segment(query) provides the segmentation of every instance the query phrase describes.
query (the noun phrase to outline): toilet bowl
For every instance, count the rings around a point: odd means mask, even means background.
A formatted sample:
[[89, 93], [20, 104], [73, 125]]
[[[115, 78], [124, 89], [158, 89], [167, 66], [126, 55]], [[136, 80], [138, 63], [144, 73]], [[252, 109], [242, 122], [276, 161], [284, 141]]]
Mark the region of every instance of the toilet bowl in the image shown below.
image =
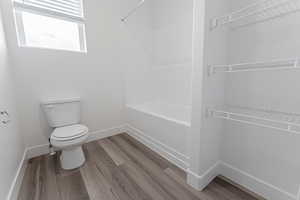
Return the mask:
[[56, 128], [51, 135], [50, 140], [51, 144], [57, 149], [63, 150], [60, 156], [61, 166], [64, 169], [69, 170], [73, 169], [78, 168], [84, 164], [85, 160], [85, 158], [81, 145], [84, 144], [88, 137], [88, 129], [87, 127], [83, 125], [77, 124], [78, 125], [73, 125]]
[[50, 127], [55, 128], [50, 137], [50, 141], [51, 145], [57, 149], [62, 150], [60, 158], [62, 168], [68, 170], [77, 168], [83, 165], [85, 161], [84, 153], [81, 146], [87, 140], [88, 136], [88, 128], [80, 123], [80, 98], [71, 98], [73, 99], [52, 100], [43, 102], [42, 104]]

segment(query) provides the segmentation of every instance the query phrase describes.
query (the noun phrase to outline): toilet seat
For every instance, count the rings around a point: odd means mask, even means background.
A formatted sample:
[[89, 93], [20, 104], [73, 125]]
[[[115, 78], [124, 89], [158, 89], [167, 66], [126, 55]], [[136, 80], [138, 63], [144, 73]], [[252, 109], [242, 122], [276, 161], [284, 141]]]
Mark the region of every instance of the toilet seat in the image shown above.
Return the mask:
[[88, 128], [86, 126], [78, 124], [74, 125], [73, 125], [56, 128], [53, 132], [51, 136], [51, 140], [60, 141], [67, 141], [74, 140], [81, 137], [86, 136], [88, 132]]
[[53, 132], [51, 136], [50, 141], [51, 145], [59, 150], [63, 150], [60, 156], [61, 166], [64, 169], [69, 170], [77, 168], [83, 165], [85, 161], [85, 158], [84, 153], [82, 149], [82, 144], [84, 144], [87, 140], [89, 136], [88, 132], [88, 128], [84, 125], [76, 124], [77, 125], [73, 125], [61, 127], [56, 128]]

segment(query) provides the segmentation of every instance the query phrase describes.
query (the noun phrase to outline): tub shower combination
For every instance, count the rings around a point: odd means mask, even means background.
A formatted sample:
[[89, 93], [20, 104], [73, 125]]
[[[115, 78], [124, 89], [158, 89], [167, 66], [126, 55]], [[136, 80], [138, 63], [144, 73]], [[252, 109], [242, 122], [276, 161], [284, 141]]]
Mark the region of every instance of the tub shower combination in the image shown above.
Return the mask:
[[126, 110], [130, 132], [137, 138], [141, 141], [149, 146], [154, 150], [157, 151], [166, 158], [179, 166], [184, 169], [187, 167], [187, 138], [190, 128], [190, 113], [191, 109], [189, 106], [175, 105], [165, 103], [157, 102], [152, 102], [150, 103], [146, 103], [139, 105], [127, 105]]

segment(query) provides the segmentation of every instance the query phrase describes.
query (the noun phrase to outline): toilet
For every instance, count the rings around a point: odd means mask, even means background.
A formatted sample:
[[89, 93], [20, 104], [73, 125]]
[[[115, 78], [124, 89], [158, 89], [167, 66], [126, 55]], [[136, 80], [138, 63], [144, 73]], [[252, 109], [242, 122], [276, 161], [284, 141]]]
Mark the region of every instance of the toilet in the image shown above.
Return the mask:
[[54, 129], [50, 137], [50, 141], [51, 145], [57, 149], [62, 150], [60, 158], [61, 165], [63, 169], [69, 170], [81, 167], [85, 162], [85, 157], [82, 148], [82, 144], [84, 144], [88, 137], [89, 133], [88, 127], [84, 125], [80, 124], [80, 98], [71, 98], [73, 99], [56, 100], [46, 101], [42, 103], [43, 108], [45, 112], [47, 120], [50, 127], [54, 128]]

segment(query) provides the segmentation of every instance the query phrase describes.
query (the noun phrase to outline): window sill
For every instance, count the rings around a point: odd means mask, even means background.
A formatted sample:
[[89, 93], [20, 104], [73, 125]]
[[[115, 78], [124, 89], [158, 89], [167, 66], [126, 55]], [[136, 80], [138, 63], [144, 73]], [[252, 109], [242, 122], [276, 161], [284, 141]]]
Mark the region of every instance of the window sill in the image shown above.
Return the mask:
[[22, 45], [18, 45], [19, 48], [24, 49], [42, 50], [51, 51], [66, 52], [74, 53], [87, 54], [87, 50], [77, 50], [61, 49], [52, 48], [42, 47], [30, 46]]

